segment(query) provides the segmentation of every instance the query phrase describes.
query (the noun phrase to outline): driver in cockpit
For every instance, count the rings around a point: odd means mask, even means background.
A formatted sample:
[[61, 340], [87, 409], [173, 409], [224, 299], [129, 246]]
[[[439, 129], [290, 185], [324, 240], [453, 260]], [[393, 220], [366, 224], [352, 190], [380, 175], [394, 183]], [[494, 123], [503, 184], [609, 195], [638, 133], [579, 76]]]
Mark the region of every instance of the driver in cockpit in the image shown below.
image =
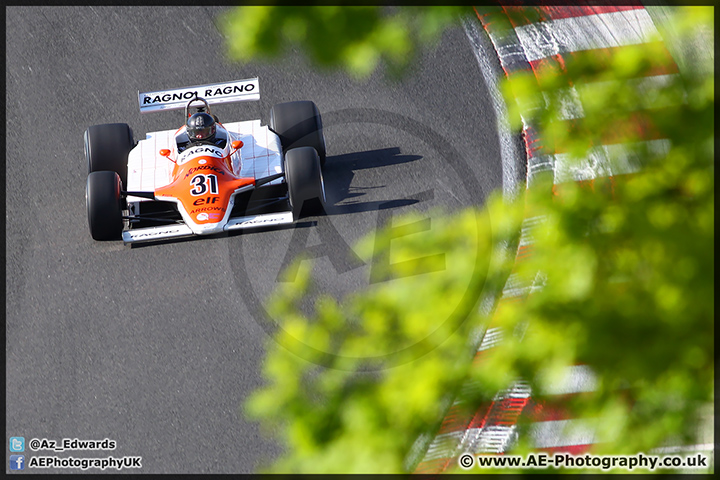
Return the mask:
[[178, 152], [181, 152], [190, 147], [200, 145], [212, 145], [220, 148], [224, 148], [228, 139], [216, 136], [217, 128], [216, 121], [210, 114], [203, 112], [198, 112], [189, 117], [186, 124], [186, 130], [187, 140], [183, 138], [178, 138]]

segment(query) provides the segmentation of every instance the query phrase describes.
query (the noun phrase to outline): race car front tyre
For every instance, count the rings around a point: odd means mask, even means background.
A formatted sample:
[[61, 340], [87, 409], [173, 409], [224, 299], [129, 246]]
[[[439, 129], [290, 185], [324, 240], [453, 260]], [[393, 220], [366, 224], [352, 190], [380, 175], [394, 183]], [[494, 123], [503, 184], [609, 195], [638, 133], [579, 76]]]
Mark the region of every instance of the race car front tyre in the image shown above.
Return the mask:
[[326, 151], [321, 115], [315, 104], [311, 101], [296, 101], [273, 105], [270, 114], [270, 129], [280, 137], [282, 147], [285, 152], [292, 148], [306, 146], [314, 148], [318, 153], [321, 166], [325, 165]]
[[324, 210], [326, 199], [323, 176], [319, 157], [315, 149], [311, 147], [300, 147], [288, 150], [285, 155], [285, 176], [289, 192], [289, 197], [294, 219], [296, 220], [302, 216], [321, 214]]
[[88, 166], [88, 173], [99, 171], [114, 171], [119, 175], [124, 186], [127, 182], [127, 174], [128, 154], [135, 145], [132, 131], [128, 125], [123, 123], [92, 125], [85, 132], [84, 137], [85, 153]]
[[89, 174], [87, 179], [86, 194], [86, 199], [89, 227], [92, 238], [96, 240], [115, 240], [121, 238], [123, 226], [121, 192], [122, 186], [120, 177], [116, 172], [108, 171], [97, 171]]

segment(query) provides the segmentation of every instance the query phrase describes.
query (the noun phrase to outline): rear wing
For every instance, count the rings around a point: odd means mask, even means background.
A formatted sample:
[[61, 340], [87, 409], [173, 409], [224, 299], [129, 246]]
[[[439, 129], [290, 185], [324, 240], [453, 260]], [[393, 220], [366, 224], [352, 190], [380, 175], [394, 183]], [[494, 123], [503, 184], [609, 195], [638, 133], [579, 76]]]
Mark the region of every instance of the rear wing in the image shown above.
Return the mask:
[[226, 83], [220, 83], [144, 93], [138, 92], [139, 107], [141, 113], [146, 113], [169, 110], [183, 109], [189, 101], [197, 96], [205, 99], [210, 105], [214, 104], [233, 103], [243, 101], [256, 101], [260, 99], [258, 77]]

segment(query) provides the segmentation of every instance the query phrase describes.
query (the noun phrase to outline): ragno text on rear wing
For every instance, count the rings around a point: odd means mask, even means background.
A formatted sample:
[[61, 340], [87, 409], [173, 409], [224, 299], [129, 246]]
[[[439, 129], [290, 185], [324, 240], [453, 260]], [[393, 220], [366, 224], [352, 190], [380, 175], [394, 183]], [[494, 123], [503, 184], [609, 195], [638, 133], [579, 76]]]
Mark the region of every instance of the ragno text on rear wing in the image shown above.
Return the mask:
[[138, 101], [141, 114], [161, 111], [183, 109], [190, 99], [202, 96], [210, 105], [248, 101], [258, 101], [260, 97], [259, 83], [258, 78], [252, 78], [231, 82], [181, 88], [177, 89], [148, 92], [138, 92]]

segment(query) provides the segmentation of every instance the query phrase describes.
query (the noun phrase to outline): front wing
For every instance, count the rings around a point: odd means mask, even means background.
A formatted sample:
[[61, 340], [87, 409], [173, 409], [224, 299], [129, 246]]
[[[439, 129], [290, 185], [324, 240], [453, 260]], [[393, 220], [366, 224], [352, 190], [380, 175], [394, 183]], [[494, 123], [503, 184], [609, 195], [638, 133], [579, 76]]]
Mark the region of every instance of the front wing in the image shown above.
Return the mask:
[[[124, 243], [134, 243], [186, 237], [190, 237], [195, 235], [187, 224], [177, 224], [175, 225], [164, 225], [160, 226], [126, 230], [122, 235]], [[290, 224], [294, 221], [292, 211], [276, 213], [244, 216], [240, 217], [230, 218], [224, 227], [224, 231], [263, 227]]]

